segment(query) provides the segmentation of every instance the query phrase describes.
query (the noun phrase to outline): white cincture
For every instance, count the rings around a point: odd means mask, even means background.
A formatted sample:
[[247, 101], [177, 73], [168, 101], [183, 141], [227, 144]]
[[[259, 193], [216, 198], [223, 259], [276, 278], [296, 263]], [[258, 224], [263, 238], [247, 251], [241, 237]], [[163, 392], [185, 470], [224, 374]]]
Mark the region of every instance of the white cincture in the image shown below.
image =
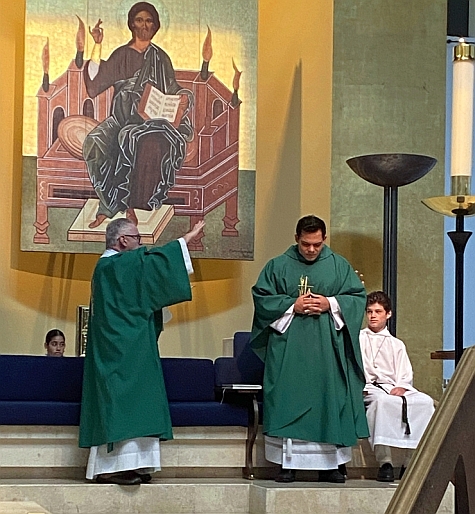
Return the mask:
[[[374, 368], [378, 368], [377, 364], [376, 363], [376, 359], [378, 356], [385, 341], [387, 336], [386, 335], [380, 336], [382, 335], [369, 336], [371, 335], [367, 334], [368, 339], [369, 339], [371, 355], [372, 357], [373, 366]], [[379, 337], [382, 337], [382, 340], [377, 350], [376, 354], [374, 354], [373, 349], [373, 340], [375, 340]]]
[[287, 438], [286, 441], [286, 455], [287, 459], [290, 459], [292, 456], [292, 440], [291, 438]]

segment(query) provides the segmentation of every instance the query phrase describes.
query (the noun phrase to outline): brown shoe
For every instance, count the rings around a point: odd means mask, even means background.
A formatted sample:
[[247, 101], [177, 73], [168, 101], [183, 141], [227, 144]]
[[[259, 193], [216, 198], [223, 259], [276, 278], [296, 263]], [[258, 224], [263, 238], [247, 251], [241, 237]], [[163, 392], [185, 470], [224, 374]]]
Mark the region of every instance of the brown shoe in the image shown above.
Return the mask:
[[139, 475], [133, 471], [124, 471], [116, 473], [108, 474], [104, 474], [96, 476], [96, 483], [103, 484], [133, 485], [137, 485], [143, 483]]

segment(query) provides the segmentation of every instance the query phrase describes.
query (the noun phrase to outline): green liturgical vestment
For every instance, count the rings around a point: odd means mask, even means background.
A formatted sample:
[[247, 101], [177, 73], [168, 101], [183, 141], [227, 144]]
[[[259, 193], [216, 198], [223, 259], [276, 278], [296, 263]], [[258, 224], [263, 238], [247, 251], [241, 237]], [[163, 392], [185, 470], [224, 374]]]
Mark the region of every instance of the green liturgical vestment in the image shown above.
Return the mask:
[[[264, 381], [264, 407], [263, 430], [266, 435], [343, 446], [353, 446], [359, 438], [369, 437], [362, 394], [365, 383], [359, 343], [359, 333], [365, 309], [366, 294], [362, 283], [348, 262], [325, 245], [315, 261], [308, 261], [299, 253], [297, 245], [289, 248], [284, 254], [269, 261], [261, 273], [256, 284], [252, 290], [255, 308], [251, 340], [251, 346], [265, 364]], [[286, 331], [281, 334], [271, 327], [297, 299], [301, 277], [307, 277], [307, 283], [313, 293], [336, 298], [346, 326], [337, 331], [330, 312], [325, 312], [320, 315], [295, 315]]]
[[163, 327], [161, 308], [186, 300], [191, 300], [191, 289], [179, 241], [173, 241], [159, 248], [148, 249], [144, 247], [99, 259], [93, 275], [84, 375], [79, 440], [79, 447], [97, 446], [140, 437], [153, 436], [166, 440], [173, 438], [171, 422], [157, 342], [158, 337]]

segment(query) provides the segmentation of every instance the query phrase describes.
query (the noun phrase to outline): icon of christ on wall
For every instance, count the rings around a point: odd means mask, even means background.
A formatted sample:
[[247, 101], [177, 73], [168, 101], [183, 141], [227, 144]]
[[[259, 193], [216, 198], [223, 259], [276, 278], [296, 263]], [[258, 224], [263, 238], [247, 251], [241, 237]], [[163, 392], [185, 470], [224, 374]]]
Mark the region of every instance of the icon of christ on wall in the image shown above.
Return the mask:
[[[160, 14], [150, 2], [137, 2], [127, 10], [127, 25], [132, 35], [128, 43], [117, 46], [107, 53], [103, 49], [107, 34], [107, 22], [99, 18], [87, 29], [80, 15], [76, 38], [76, 56], [65, 73], [50, 83], [48, 70], [51, 40], [43, 48], [43, 83], [37, 95], [39, 108], [36, 213], [34, 243], [38, 245], [50, 244], [48, 212], [49, 207], [72, 207], [81, 209], [67, 231], [67, 241], [81, 241], [85, 252], [95, 252], [93, 243], [104, 240], [105, 227], [113, 217], [126, 216], [138, 224], [147, 244], [155, 244], [167, 225], [170, 232], [176, 216], [186, 216], [190, 225], [222, 205], [224, 210], [220, 237], [241, 238], [236, 226], [242, 219], [238, 211], [238, 191], [241, 100], [238, 96], [240, 72], [231, 58], [234, 77], [229, 90], [208, 67], [213, 53], [210, 27], [202, 47], [202, 70], [175, 70], [168, 53], [152, 41], [161, 24]], [[242, 253], [235, 251], [215, 254], [203, 245], [201, 233], [191, 249], [203, 253], [202, 257], [251, 258], [253, 243], [249, 244], [249, 234]], [[252, 195], [251, 237], [253, 233], [253, 180], [252, 190], [247, 192], [246, 204]], [[83, 60], [88, 43], [90, 58]]]

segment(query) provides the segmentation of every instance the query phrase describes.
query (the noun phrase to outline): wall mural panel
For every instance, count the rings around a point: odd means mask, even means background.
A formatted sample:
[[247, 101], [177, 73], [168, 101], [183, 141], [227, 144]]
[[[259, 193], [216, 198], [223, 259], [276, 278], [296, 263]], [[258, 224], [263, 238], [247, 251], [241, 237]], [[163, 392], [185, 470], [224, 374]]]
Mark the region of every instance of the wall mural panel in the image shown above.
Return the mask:
[[126, 216], [136, 222], [146, 245], [162, 244], [183, 234], [198, 220], [205, 218], [206, 228], [191, 248], [193, 257], [252, 260], [254, 245], [255, 151], [257, 50], [257, 0], [185, 0], [141, 2], [100, 0], [93, 2], [27, 0], [25, 60], [22, 221], [21, 250], [84, 253], [102, 253], [105, 229], [110, 219]]

